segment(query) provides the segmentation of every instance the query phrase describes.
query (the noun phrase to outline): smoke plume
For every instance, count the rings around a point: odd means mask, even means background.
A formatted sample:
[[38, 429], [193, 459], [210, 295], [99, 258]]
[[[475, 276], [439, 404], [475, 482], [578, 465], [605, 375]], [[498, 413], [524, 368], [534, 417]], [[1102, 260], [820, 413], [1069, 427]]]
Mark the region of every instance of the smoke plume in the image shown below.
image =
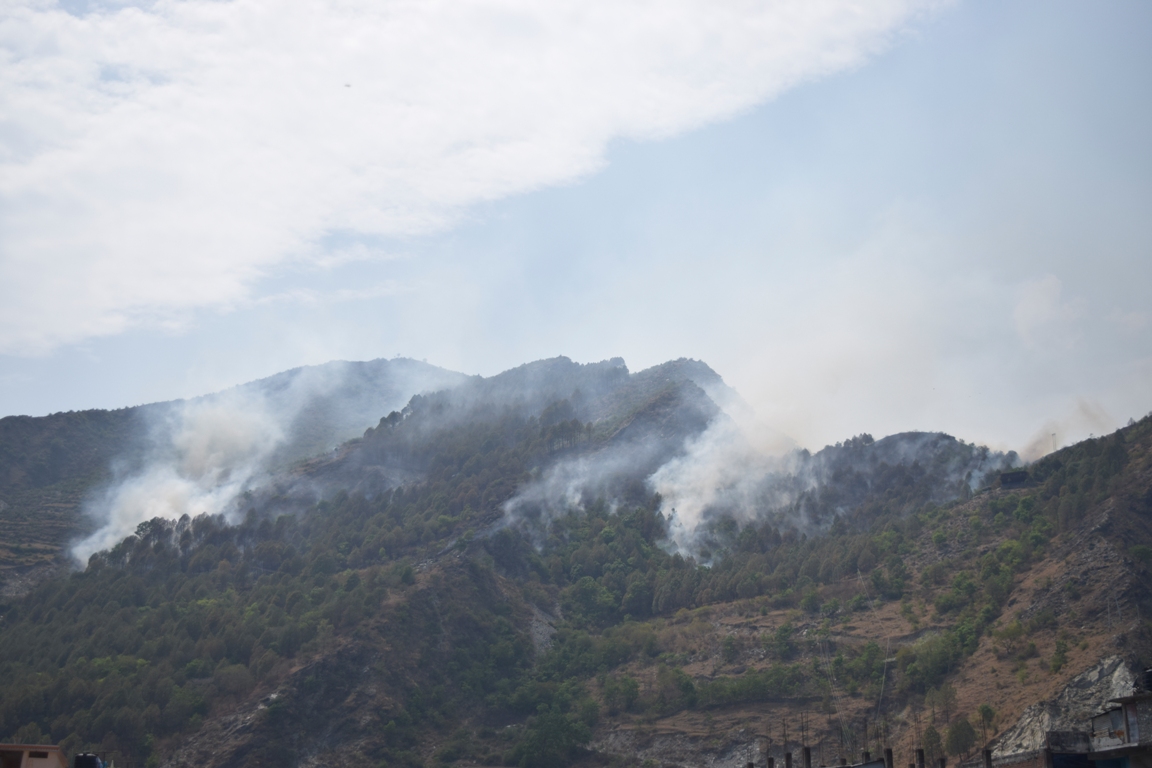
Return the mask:
[[734, 521], [739, 529], [748, 524], [770, 523], [810, 534], [823, 532], [838, 518], [865, 502], [870, 494], [919, 484], [921, 500], [941, 503], [965, 496], [1020, 460], [1014, 453], [1000, 453], [939, 433], [904, 433], [877, 440], [864, 434], [812, 454], [806, 450], [774, 451], [764, 446], [781, 446], [778, 436], [766, 436], [738, 400], [728, 399], [725, 410], [717, 409], [700, 429], [676, 433], [657, 430], [647, 436], [642, 451], [605, 448], [591, 455], [566, 458], [551, 466], [504, 505], [505, 522], [531, 529], [569, 511], [579, 511], [598, 498], [613, 506], [636, 501], [634, 490], [638, 486], [660, 495], [661, 511], [668, 522], [668, 546], [707, 562], [711, 552], [730, 544], [715, 533], [715, 524], [722, 520]]
[[650, 487], [663, 498], [663, 513], [668, 518], [670, 538], [677, 548], [686, 551], [692, 548], [699, 527], [710, 509], [723, 508], [737, 511], [743, 523], [755, 516], [755, 501], [764, 479], [779, 461], [753, 448], [735, 421], [726, 415], [715, 419], [703, 433], [687, 440], [682, 452], [656, 470], [647, 480]]
[[82, 564], [94, 553], [110, 547], [135, 531], [139, 524], [154, 518], [177, 519], [184, 515], [219, 514], [231, 520], [239, 513], [238, 496], [263, 485], [273, 473], [303, 459], [328, 450], [360, 434], [383, 414], [403, 405], [416, 393], [456, 385], [467, 377], [413, 360], [399, 359], [361, 363], [339, 362], [298, 369], [193, 400], [151, 406], [142, 412], [146, 424], [136, 447], [113, 468], [113, 481], [87, 499], [84, 511], [94, 524], [95, 532], [73, 545], [72, 554]]
[[1034, 461], [1075, 440], [1082, 439], [1092, 434], [1101, 435], [1117, 428], [1120, 424], [1099, 404], [1080, 397], [1071, 413], [1064, 419], [1047, 421], [1038, 431], [1021, 453], [1026, 461]]
[[134, 532], [139, 524], [153, 518], [176, 519], [184, 515], [230, 514], [233, 500], [265, 470], [267, 460], [286, 438], [278, 418], [270, 412], [264, 396], [233, 392], [204, 401], [195, 401], [176, 405], [156, 428], [154, 452], [144, 467], [114, 483], [87, 505], [87, 513], [102, 524], [96, 532], [74, 545], [73, 555], [82, 562]]

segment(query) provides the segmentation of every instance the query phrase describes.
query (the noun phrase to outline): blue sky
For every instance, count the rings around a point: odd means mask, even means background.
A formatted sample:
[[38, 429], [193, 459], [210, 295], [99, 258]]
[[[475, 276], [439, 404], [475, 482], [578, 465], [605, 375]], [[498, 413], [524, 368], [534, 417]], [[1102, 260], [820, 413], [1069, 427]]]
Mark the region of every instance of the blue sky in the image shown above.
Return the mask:
[[[558, 353], [586, 362], [622, 355], [633, 369], [684, 356], [706, 360], [752, 404], [766, 441], [817, 447], [860, 432], [936, 429], [1003, 448], [1035, 451], [1116, 427], [1152, 409], [1152, 112], [1152, 6], [1139, 2], [617, 3], [395, 3], [388, 14], [345, 16], [356, 4], [307, 3], [253, 39], [245, 30], [270, 12], [256, 0], [208, 4], [182, 0], [136, 6], [21, 4], [0, 25], [9, 97], [0, 102], [0, 374], [0, 415], [121, 406], [204, 393], [298, 365], [402, 355], [485, 375]], [[413, 44], [391, 60], [376, 49]]]

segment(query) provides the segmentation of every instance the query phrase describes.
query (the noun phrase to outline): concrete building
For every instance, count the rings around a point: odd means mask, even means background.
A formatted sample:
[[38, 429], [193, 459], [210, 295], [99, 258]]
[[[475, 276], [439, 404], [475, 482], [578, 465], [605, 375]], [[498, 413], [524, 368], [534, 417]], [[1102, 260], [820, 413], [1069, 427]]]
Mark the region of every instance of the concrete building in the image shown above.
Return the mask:
[[66, 761], [58, 746], [52, 745], [5, 744], [0, 744], [0, 768], [67, 768]]

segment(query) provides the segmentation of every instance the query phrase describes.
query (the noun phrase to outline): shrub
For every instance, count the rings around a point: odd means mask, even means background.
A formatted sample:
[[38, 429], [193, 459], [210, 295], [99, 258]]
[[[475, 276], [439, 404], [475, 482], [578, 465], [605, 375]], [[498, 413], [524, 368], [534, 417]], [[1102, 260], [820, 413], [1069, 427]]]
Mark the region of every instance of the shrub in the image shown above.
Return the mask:
[[736, 638], [732, 635], [727, 635], [722, 642], [722, 657], [725, 663], [731, 664], [737, 659], [739, 650]]
[[976, 733], [967, 718], [961, 718], [951, 725], [948, 729], [945, 744], [948, 753], [954, 756], [967, 755], [976, 742]]

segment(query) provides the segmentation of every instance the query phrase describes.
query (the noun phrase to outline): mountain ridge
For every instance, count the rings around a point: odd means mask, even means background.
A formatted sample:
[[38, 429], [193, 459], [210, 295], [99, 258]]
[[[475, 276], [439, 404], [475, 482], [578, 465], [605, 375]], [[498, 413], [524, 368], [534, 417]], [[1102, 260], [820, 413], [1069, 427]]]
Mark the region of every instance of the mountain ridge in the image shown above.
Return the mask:
[[122, 759], [164, 766], [375, 765], [742, 765], [759, 735], [775, 736], [782, 717], [795, 738], [798, 712], [807, 711], [810, 745], [831, 755], [882, 742], [905, 752], [927, 722], [945, 732], [989, 704], [994, 733], [1101, 659], [1120, 654], [1130, 666], [1152, 658], [1148, 628], [1138, 621], [1117, 629], [1099, 599], [1110, 595], [1128, 618], [1149, 607], [1152, 554], [1152, 419], [1062, 450], [1026, 467], [1027, 477], [1003, 487], [998, 471], [1015, 460], [936, 432], [855, 438], [775, 464], [740, 463], [737, 475], [701, 475], [736, 485], [701, 502], [692, 537], [677, 540], [694, 466], [728, 463], [729, 449], [710, 455], [732, 422], [703, 388], [716, 386], [694, 360], [633, 374], [612, 361], [584, 366], [557, 357], [498, 380], [468, 379], [460, 389], [418, 395], [340, 448], [281, 471], [225, 514], [147, 519], [116, 545], [92, 555], [86, 570], [0, 600], [1, 736], [115, 753]]
[[382, 410], [402, 404], [423, 385], [438, 386], [462, 380], [465, 376], [406, 358], [364, 362], [335, 361], [319, 366], [304, 366], [213, 393], [192, 398], [107, 410], [98, 409], [57, 413], [42, 417], [12, 416], [0, 418], [0, 522], [7, 532], [0, 544], [0, 582], [4, 589], [23, 589], [36, 578], [68, 566], [62, 553], [74, 538], [92, 532], [94, 524], [81, 513], [87, 499], [121, 475], [139, 470], [178, 426], [183, 409], [230, 398], [256, 401], [263, 408], [266, 395], [272, 406], [296, 411], [286, 427], [296, 435], [268, 460], [283, 465], [360, 433], [371, 421], [346, 417], [350, 410], [333, 407], [333, 400], [343, 398], [358, 406], [365, 403]]

